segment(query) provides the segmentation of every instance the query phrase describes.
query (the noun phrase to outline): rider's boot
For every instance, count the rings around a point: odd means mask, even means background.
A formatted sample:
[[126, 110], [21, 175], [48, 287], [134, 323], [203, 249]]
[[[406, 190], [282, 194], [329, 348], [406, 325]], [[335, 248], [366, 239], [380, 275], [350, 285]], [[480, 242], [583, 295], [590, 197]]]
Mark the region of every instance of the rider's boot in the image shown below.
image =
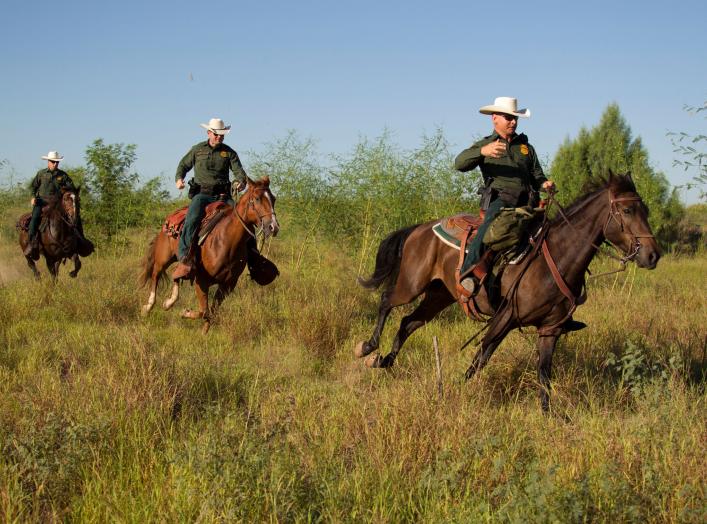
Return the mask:
[[476, 264], [471, 267], [461, 279], [460, 284], [469, 294], [469, 296], [473, 296], [478, 290], [488, 274], [490, 264], [493, 258], [493, 250], [487, 249]]

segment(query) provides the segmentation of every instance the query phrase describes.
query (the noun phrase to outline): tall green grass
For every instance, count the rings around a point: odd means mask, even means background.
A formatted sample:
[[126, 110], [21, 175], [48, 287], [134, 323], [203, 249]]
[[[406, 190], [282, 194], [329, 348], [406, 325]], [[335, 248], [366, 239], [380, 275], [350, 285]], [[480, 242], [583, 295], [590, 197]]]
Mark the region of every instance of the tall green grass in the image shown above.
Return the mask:
[[[461, 379], [474, 351], [457, 349], [479, 326], [465, 319], [455, 306], [410, 337], [391, 371], [369, 370], [351, 355], [354, 343], [371, 335], [379, 298], [355, 285], [356, 275], [370, 271], [377, 241], [373, 239], [343, 248], [313, 228], [307, 229], [285, 210], [281, 211], [282, 233], [266, 247], [282, 274], [272, 285], [261, 289], [245, 276], [223, 306], [209, 336], [201, 336], [199, 324], [178, 318], [179, 307], [196, 305], [188, 285], [174, 311], [155, 310], [147, 319], [138, 314], [147, 294], [135, 286], [139, 263], [154, 230], [125, 230], [87, 259], [78, 279], [68, 279], [64, 267], [57, 284], [33, 281], [6, 227], [0, 240], [3, 265], [18, 269], [0, 285], [0, 517], [3, 521], [258, 522], [409, 522], [704, 522], [707, 518], [705, 499], [705, 294], [707, 259], [665, 257], [654, 272], [633, 269], [589, 283], [589, 300], [575, 315], [591, 327], [561, 339], [555, 357], [551, 416], [542, 416], [537, 399], [535, 336], [531, 332], [511, 334], [479, 376], [467, 384]], [[438, 399], [431, 337], [440, 338], [445, 395]], [[392, 314], [381, 344], [386, 351], [407, 307]], [[596, 273], [609, 268], [609, 262], [598, 261]]]

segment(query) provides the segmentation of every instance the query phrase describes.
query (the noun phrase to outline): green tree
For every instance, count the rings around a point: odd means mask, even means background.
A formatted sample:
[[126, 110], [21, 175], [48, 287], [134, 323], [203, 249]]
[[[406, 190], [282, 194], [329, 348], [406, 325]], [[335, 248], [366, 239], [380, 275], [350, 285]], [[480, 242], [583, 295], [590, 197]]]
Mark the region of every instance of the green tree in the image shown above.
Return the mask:
[[590, 130], [582, 128], [574, 140], [567, 138], [560, 147], [551, 165], [550, 176], [557, 184], [560, 191], [558, 197], [561, 203], [566, 205], [581, 195], [587, 182], [608, 174], [609, 170], [620, 173], [630, 171], [639, 192], [650, 209], [650, 223], [655, 233], [664, 245], [669, 244], [675, 239], [677, 225], [684, 213], [684, 209], [678, 198], [677, 190], [671, 188], [664, 174], [653, 169], [649, 162], [648, 154], [639, 137], [632, 139], [631, 129], [622, 115], [617, 104], [610, 104], [605, 111], [598, 125]]
[[148, 181], [141, 187], [138, 186], [140, 175], [129, 171], [136, 159], [136, 146], [132, 144], [106, 144], [99, 138], [86, 148], [87, 166], [83, 177], [89, 189], [89, 195], [84, 200], [85, 217], [88, 222], [98, 227], [99, 231], [108, 237], [127, 227], [146, 224], [150, 222], [155, 204], [163, 203], [168, 197], [167, 192], [162, 189], [160, 180], [156, 177]]

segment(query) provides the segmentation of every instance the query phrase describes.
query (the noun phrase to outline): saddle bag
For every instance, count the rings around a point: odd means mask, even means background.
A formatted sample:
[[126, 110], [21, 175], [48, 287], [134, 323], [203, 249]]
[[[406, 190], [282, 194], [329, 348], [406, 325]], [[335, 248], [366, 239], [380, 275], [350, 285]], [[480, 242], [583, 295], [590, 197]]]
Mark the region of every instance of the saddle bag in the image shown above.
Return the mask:
[[498, 216], [492, 221], [483, 238], [483, 243], [491, 249], [497, 252], [503, 251], [520, 243], [521, 240], [537, 216], [537, 212], [532, 207], [521, 207], [517, 208], [502, 208]]

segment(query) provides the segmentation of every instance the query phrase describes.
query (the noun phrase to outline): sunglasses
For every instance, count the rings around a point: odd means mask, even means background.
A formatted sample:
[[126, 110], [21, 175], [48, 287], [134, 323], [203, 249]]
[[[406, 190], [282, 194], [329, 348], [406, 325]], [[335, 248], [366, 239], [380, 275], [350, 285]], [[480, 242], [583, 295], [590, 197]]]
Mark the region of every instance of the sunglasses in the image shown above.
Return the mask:
[[497, 115], [502, 116], [505, 120], [509, 122], [512, 121], [517, 121], [518, 119], [518, 117], [517, 116], [501, 113], [496, 113]]

